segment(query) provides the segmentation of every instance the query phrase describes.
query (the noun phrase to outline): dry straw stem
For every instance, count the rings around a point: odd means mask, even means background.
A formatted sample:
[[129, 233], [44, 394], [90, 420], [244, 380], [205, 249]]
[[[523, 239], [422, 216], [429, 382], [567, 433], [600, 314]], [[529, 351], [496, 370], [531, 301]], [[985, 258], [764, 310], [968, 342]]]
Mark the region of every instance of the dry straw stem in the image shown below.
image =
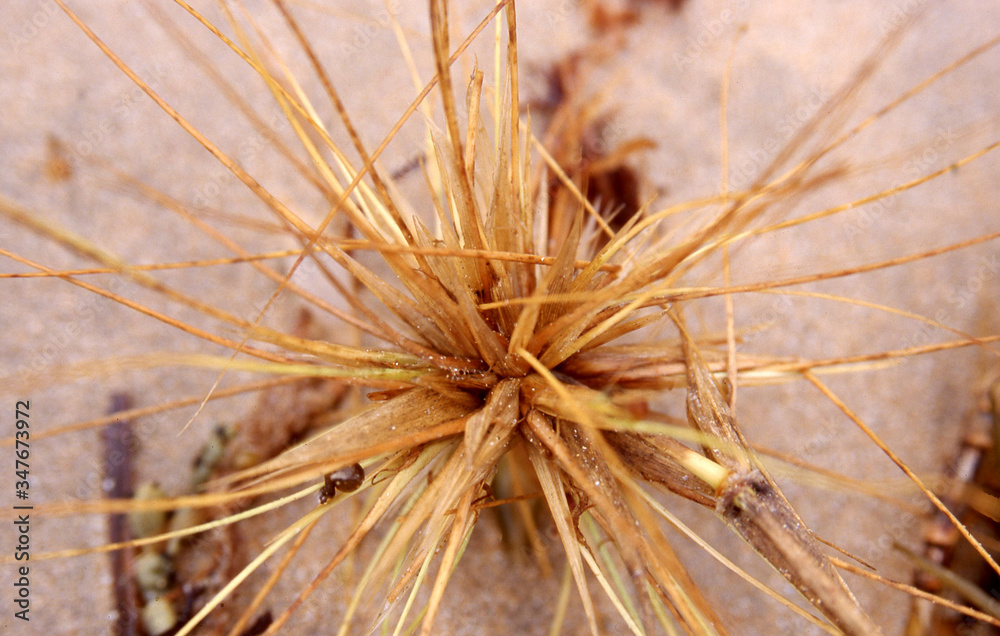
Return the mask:
[[[934, 482], [997, 367], [996, 145], [1000, 107], [989, 83], [1000, 22], [989, 2], [881, 8], [846, 2], [805, 18], [793, 2], [760, 7], [692, 0], [678, 13], [646, 6], [628, 31], [600, 35], [586, 26], [588, 4], [530, 3], [498, 7], [502, 20], [490, 23], [491, 3], [342, 7], [310, 2], [196, 7], [230, 42], [222, 42], [179, 3], [74, 6], [80, 26], [47, 2], [8, 11], [3, 93], [15, 96], [3, 125], [3, 248], [5, 279], [4, 399], [32, 401], [32, 631], [106, 632], [114, 602], [104, 553], [41, 560], [42, 554], [106, 543], [106, 513], [121, 510], [211, 506], [270, 492], [231, 520], [238, 534], [193, 542], [186, 555], [207, 558], [229, 544], [228, 577], [205, 577], [199, 604], [235, 591], [200, 627], [237, 632], [268, 608], [284, 633], [362, 631], [382, 617], [389, 630], [452, 633], [645, 632], [732, 633], [900, 632], [909, 603], [895, 582], [909, 582], [911, 565], [892, 545], [920, 548], [920, 510], [931, 506], [915, 484]], [[140, 503], [102, 501], [99, 434], [108, 395], [125, 388], [139, 403], [137, 471], [177, 496], [187, 491], [191, 463], [216, 421], [244, 420], [262, 384], [302, 374], [327, 377], [340, 388], [316, 426], [334, 427], [274, 458], [243, 454], [206, 495]], [[599, 138], [609, 153], [635, 139], [652, 139], [657, 148], [631, 158], [645, 176], [650, 205], [616, 236], [606, 236], [589, 203], [539, 187], [548, 155], [536, 141], [545, 123], [519, 106], [544, 93], [544, 65], [582, 48], [590, 85], [579, 97], [584, 105], [610, 77], [604, 98], [618, 113]], [[323, 474], [360, 461], [370, 478], [357, 493], [314, 507]], [[855, 571], [805, 529], [874, 567], [875, 581], [833, 570]], [[293, 328], [300, 306], [310, 306], [316, 330]], [[100, 37], [132, 81], [93, 46]]]

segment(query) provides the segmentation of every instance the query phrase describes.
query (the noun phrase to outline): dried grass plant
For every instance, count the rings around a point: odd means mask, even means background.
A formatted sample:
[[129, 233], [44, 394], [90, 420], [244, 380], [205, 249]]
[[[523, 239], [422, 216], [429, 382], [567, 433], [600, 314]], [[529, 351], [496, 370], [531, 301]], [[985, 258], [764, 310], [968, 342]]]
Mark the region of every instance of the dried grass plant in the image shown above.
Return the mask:
[[[645, 6], [637, 23], [602, 37], [585, 32], [586, 5], [459, 5], [388, 6], [379, 28], [313, 2], [233, 5], [118, 7], [126, 18], [157, 25], [106, 45], [97, 5], [68, 7], [60, 0], [41, 28], [11, 44], [29, 53], [53, 38], [74, 38], [73, 52], [49, 63], [53, 73], [94, 73], [61, 107], [88, 122], [33, 123], [34, 137], [7, 132], [15, 169], [3, 178], [5, 356], [21, 361], [3, 376], [6, 399], [32, 399], [33, 630], [97, 632], [120, 626], [106, 576], [108, 516], [154, 510], [202, 510], [176, 566], [201, 587], [181, 633], [239, 633], [269, 610], [269, 633], [365, 633], [373, 627], [395, 633], [898, 633], [917, 590], [909, 586], [911, 566], [891, 543], [920, 547], [920, 516], [941, 508], [941, 468], [996, 368], [997, 197], [998, 92], [982, 80], [997, 63], [996, 11], [985, 4], [888, 10], [858, 20], [866, 49], [813, 66], [815, 83], [788, 84], [796, 65], [759, 70], [755, 64], [796, 59], [799, 51], [854, 48], [811, 21], [799, 43], [782, 41], [780, 10], [693, 3], [679, 14]], [[613, 161], [631, 162], [648, 180], [641, 213], [609, 223], [609, 207], [584, 198], [589, 174], [555, 160], [546, 147], [571, 144], [605, 104], [618, 124], [601, 142]], [[594, 48], [585, 63], [592, 83], [544, 133], [520, 87], [539, 63], [584, 42]], [[155, 479], [170, 496], [147, 500], [103, 498], [100, 430], [117, 417], [136, 418], [136, 479]], [[236, 434], [204, 489], [185, 495], [193, 461], [217, 421], [234, 422]], [[139, 405], [122, 416], [101, 416], [111, 393], [125, 389]], [[16, 92], [21, 112], [48, 80], [34, 73]], [[936, 19], [951, 33], [976, 25], [964, 42], [934, 41]], [[357, 462], [367, 477], [353, 492], [335, 482]], [[955, 529], [997, 570], [988, 550], [955, 518]], [[135, 162], [110, 161], [122, 146], [142, 140]], [[631, 154], [629, 139], [652, 139], [656, 151]], [[1000, 624], [982, 610], [962, 608], [980, 624]], [[622, 73], [615, 46], [631, 57], [634, 73]], [[829, 8], [835, 21], [851, 17], [850, 8]]]

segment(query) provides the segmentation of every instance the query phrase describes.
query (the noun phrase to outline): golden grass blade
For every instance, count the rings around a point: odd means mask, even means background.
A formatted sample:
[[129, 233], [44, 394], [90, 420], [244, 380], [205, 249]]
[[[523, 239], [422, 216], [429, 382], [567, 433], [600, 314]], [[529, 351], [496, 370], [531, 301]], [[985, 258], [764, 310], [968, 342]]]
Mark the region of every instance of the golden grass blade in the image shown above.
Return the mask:
[[965, 540], [978, 552], [994, 571], [1000, 574], [1000, 567], [991, 555], [985, 549], [982, 545], [942, 502], [939, 497], [928, 489], [921, 480], [884, 441], [837, 396], [824, 384], [810, 372], [804, 372], [804, 377], [818, 389], [847, 416], [895, 463], [932, 503], [939, 510], [949, 519]]
[[[92, 293], [109, 299], [124, 306], [151, 317], [170, 326], [193, 335], [209, 342], [227, 347], [236, 351], [241, 351], [262, 359], [277, 362], [286, 358], [238, 343], [230, 339], [221, 337], [183, 322], [139, 303], [128, 299], [118, 294], [72, 277], [58, 276], [63, 280]], [[0, 254], [46, 273], [56, 276], [56, 272], [50, 268], [0, 248]]]
[[[406, 391], [398, 397], [366, 409], [313, 439], [291, 449], [271, 461], [228, 476], [227, 482], [237, 482], [275, 474], [287, 469], [294, 471], [291, 475], [307, 473], [315, 475], [349, 465], [360, 460], [439, 438], [442, 424], [457, 433], [463, 431], [466, 417], [475, 404], [469, 397], [458, 394], [445, 396], [428, 389], [416, 388]], [[323, 440], [337, 436], [337, 453], [333, 456]]]
[[320, 506], [308, 513], [297, 522], [288, 528], [265, 548], [237, 575], [225, 586], [194, 616], [177, 632], [178, 636], [186, 636], [191, 633], [204, 618], [223, 601], [251, 574], [276, 552], [301, 531], [310, 527], [328, 511], [327, 507]]
[[271, 574], [255, 595], [228, 632], [228, 636], [239, 636], [243, 634], [260, 607], [267, 599], [270, 593], [281, 577], [286, 571], [292, 559], [298, 554], [318, 522], [318, 517], [298, 535], [286, 554], [276, 566]]
[[451, 532], [446, 542], [446, 548], [439, 565], [438, 575], [431, 589], [431, 596], [427, 603], [420, 630], [421, 636], [428, 636], [433, 633], [433, 624], [451, 574], [458, 561], [460, 548], [464, 546], [475, 522], [476, 514], [471, 512], [471, 505], [476, 494], [476, 490], [468, 489], [458, 503], [458, 509], [451, 523]]
[[[85, 421], [66, 425], [56, 426], [46, 430], [37, 432], [32, 436], [37, 440], [90, 429], [103, 427], [113, 422], [120, 420], [130, 421], [139, 417], [163, 413], [167, 411], [197, 404], [203, 400], [202, 396], [190, 396], [165, 404], [148, 407], [136, 407]], [[299, 381], [299, 378], [278, 378], [278, 379], [235, 386], [219, 390], [213, 395], [213, 399], [220, 399], [250, 392], [255, 392]], [[12, 437], [0, 440], [0, 447], [15, 445], [16, 438]]]
[[744, 571], [716, 550], [697, 534], [664, 507], [645, 491], [639, 491], [640, 496], [647, 502], [654, 511], [666, 520], [669, 524], [677, 529], [711, 555], [728, 569], [735, 572], [738, 576], [805, 619], [828, 633], [836, 635], [838, 631], [832, 626], [822, 621], [796, 605]]
[[[446, 443], [429, 444], [410, 462], [401, 468], [377, 498], [371, 508], [349, 537], [340, 548], [338, 552], [293, 601], [274, 621], [269, 629], [269, 633], [276, 633], [302, 604], [349, 554], [355, 550], [362, 540], [372, 529], [416, 475], [420, 473], [442, 450]], [[364, 589], [373, 569], [379, 562], [373, 559], [372, 564], [362, 577], [357, 589], [357, 594], [348, 609], [343, 621], [342, 634], [347, 627], [359, 600], [359, 595]], [[380, 556], [381, 550], [375, 556]], [[393, 534], [386, 539], [391, 539]]]
[[927, 600], [980, 621], [990, 624], [996, 627], [1000, 627], [1000, 620], [992, 616], [956, 603], [906, 584], [901, 583], [870, 572], [865, 569], [833, 557], [831, 559], [837, 567], [857, 575], [875, 580], [884, 585], [901, 590], [915, 597]]
[[[532, 445], [529, 449], [529, 456], [543, 490], [567, 556], [567, 567], [572, 573], [580, 598], [583, 603], [591, 634], [596, 635], [600, 633], [596, 621], [596, 615], [587, 585], [582, 563], [582, 550], [578, 544], [576, 536], [570, 527], [572, 519], [563, 491], [560, 477], [549, 463], [544, 460], [539, 450]], [[529, 418], [544, 418], [541, 414], [535, 412], [527, 414]], [[549, 425], [546, 421], [541, 426]]]
[[[37, 554], [33, 557], [37, 560], [42, 560], [64, 558], [95, 553], [109, 552], [131, 547], [138, 547], [157, 544], [173, 539], [193, 536], [255, 517], [261, 514], [282, 508], [288, 504], [314, 493], [318, 490], [320, 486], [314, 486], [256, 507], [218, 519], [197, 525], [182, 529], [119, 543], [105, 544], [96, 547], [67, 550]], [[148, 510], [158, 508], [138, 508]]]
[[607, 579], [604, 575], [599, 565], [592, 555], [588, 550], [582, 549], [581, 554], [584, 560], [615, 607], [633, 634], [640, 635], [645, 634], [645, 632], [629, 613]]

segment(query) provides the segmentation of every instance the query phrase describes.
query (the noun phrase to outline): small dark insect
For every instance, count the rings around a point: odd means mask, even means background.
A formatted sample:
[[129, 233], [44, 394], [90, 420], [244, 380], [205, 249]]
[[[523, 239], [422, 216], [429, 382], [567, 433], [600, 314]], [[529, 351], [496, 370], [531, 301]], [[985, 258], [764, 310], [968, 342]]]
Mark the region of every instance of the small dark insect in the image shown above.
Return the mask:
[[351, 492], [359, 488], [364, 480], [365, 476], [364, 470], [360, 464], [356, 463], [350, 466], [345, 467], [324, 476], [324, 485], [318, 495], [320, 505], [324, 504], [331, 500], [335, 495], [338, 489], [343, 492]]

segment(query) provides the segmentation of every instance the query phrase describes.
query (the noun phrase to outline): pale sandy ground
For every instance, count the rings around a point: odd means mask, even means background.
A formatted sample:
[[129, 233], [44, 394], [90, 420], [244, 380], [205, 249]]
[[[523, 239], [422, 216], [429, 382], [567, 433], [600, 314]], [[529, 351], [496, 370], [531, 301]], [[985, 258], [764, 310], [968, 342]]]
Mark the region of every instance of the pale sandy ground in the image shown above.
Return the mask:
[[[774, 2], [758, 8], [707, 0], [690, 0], [680, 14], [645, 6], [638, 24], [625, 32], [618, 52], [594, 73], [617, 81], [607, 100], [618, 112], [609, 142], [645, 134], [659, 145], [639, 161], [651, 189], [665, 192], [662, 203], [713, 193], [719, 188], [719, 86], [733, 34], [741, 24], [749, 26], [735, 53], [729, 120], [732, 182], [740, 186], [774, 155], [765, 149], [787, 140], [854, 71], [900, 16], [917, 12], [922, 3]], [[182, 260], [224, 252], [159, 208], [101, 185], [81, 170], [68, 182], [52, 183], [43, 176], [47, 136], [56, 135], [76, 157], [98, 156], [180, 198], [260, 214], [255, 200], [118, 73], [49, 0], [6, 5], [0, 21], [0, 104], [0, 192], [136, 263]], [[996, 212], [998, 161], [990, 156], [928, 187], [746, 248], [737, 255], [736, 281], [827, 270], [912, 252], [1000, 229]], [[801, 214], [898, 184], [986, 146], [999, 136], [1000, 95], [994, 74], [1000, 60], [995, 52], [943, 82], [906, 110], [882, 121], [838, 157], [844, 166], [866, 167], [887, 157], [889, 169], [800, 201], [792, 214]], [[153, 351], [203, 350], [199, 341], [58, 281], [3, 281], [0, 308], [0, 368], [12, 381], [71, 362]], [[923, 356], [894, 368], [831, 378], [829, 383], [920, 473], [942, 470], [997, 363], [982, 351]], [[204, 79], [136, 3], [76, 3], [82, 17], [167, 98], [286, 201], [315, 219], [324, 210]], [[1000, 333], [995, 242], [921, 264], [822, 285], [820, 291], [849, 295], [935, 317], [953, 328], [976, 334]], [[414, 93], [390, 30], [378, 23], [381, 2], [332, 16], [303, 9], [316, 42], [335, 79], [369, 143], [382, 137]], [[534, 566], [515, 564], [502, 552], [494, 525], [486, 522], [473, 538], [438, 622], [438, 634], [545, 633], [558, 582], [540, 579]], [[862, 479], [898, 481], [899, 471], [810, 387], [799, 384], [742, 391], [740, 418], [750, 438]], [[901, 318], [824, 301], [738, 298], [739, 324], [774, 323], [744, 346], [751, 352], [827, 355], [877, 351], [946, 338], [941, 333]], [[1000, 34], [1000, 13], [993, 2], [972, 0], [930, 7], [890, 55], [849, 116], [855, 122], [981, 42]], [[31, 623], [12, 619], [12, 566], [3, 564], [0, 630], [14, 634], [104, 633], [110, 628], [110, 580], [105, 556], [31, 563]], [[31, 398], [32, 432], [99, 415], [113, 389], [128, 389], [145, 405], [175, 396], [203, 395], [215, 374], [171, 371], [30, 387], [9, 383], [3, 389], [2, 436], [11, 435], [15, 400]], [[907, 580], [907, 568], [887, 550], [893, 539], [914, 543], [920, 534], [918, 521], [862, 496], [834, 493], [784, 478], [787, 494], [816, 532]], [[813, 633], [803, 624], [680, 538], [677, 546], [735, 634]], [[31, 445], [33, 503], [97, 496], [99, 456], [96, 433], [84, 432]], [[518, 6], [525, 92], [539, 89], [539, 69], [575, 47], [594, 44], [576, 3], [567, 0]], [[191, 412], [142, 423], [141, 472], [176, 493], [185, 486], [189, 461], [213, 421], [237, 416], [248, 402], [210, 405], [189, 435], [174, 436]], [[245, 267], [163, 275], [170, 283], [246, 317], [252, 317], [272, 288]], [[43, 518], [34, 516], [31, 529], [32, 553], [103, 542], [105, 529], [102, 518]], [[741, 565], [787, 592], [776, 576], [707, 513], [673, 504], [706, 538]], [[31, 233], [1, 221], [0, 246], [57, 268], [83, 264]], [[898, 633], [908, 601], [880, 587], [849, 578], [864, 606], [892, 633]], [[233, 78], [268, 121], [278, 121], [279, 111], [233, 56], [214, 43], [206, 47], [220, 73]], [[289, 633], [313, 633], [341, 614], [345, 597], [336, 578], [314, 597]], [[335, 548], [347, 520], [330, 519], [303, 570], [296, 570], [276, 593], [272, 608], [311, 576], [306, 570]], [[400, 12], [424, 76], [430, 75], [425, 8], [405, 5]], [[400, 166], [416, 155], [420, 126], [410, 126], [389, 150], [386, 166]], [[455, 32], [467, 32], [485, 11], [481, 2], [454, 15]], [[12, 502], [12, 459], [4, 459], [0, 501]], [[203, 46], [209, 35], [186, 19], [183, 27]], [[702, 318], [717, 328], [719, 304], [706, 304]], [[0, 553], [10, 554], [15, 537], [4, 523]], [[232, 235], [252, 246], [261, 236], [236, 228]], [[290, 309], [278, 308], [270, 322], [288, 326]], [[606, 603], [608, 633], [624, 633]], [[261, 540], [282, 526], [277, 519], [260, 525]], [[123, 286], [133, 297], [163, 306], [149, 294]], [[489, 48], [479, 48], [480, 64], [490, 68]], [[173, 315], [199, 323], [190, 311], [173, 309]], [[564, 633], [584, 633], [584, 624], [573, 621]], [[25, 270], [5, 258], [2, 271]]]

